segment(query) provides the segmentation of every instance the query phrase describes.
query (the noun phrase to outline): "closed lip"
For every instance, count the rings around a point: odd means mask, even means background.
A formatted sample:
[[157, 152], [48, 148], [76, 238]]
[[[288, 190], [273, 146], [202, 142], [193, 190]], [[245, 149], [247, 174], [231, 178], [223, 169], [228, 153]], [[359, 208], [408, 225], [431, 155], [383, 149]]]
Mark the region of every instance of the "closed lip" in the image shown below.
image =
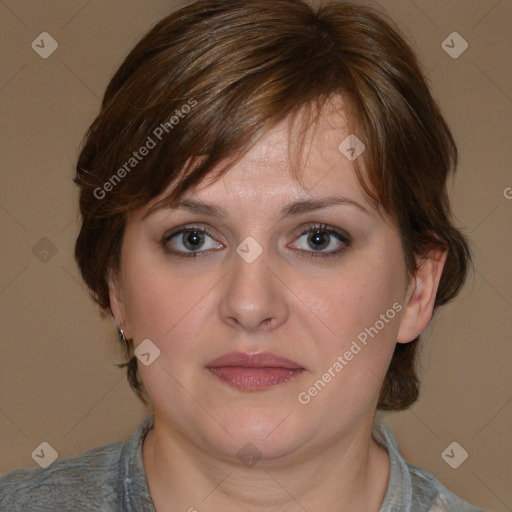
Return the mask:
[[232, 367], [249, 368], [281, 368], [303, 370], [302, 366], [295, 362], [268, 352], [249, 354], [241, 352], [232, 352], [223, 355], [207, 363], [206, 368]]

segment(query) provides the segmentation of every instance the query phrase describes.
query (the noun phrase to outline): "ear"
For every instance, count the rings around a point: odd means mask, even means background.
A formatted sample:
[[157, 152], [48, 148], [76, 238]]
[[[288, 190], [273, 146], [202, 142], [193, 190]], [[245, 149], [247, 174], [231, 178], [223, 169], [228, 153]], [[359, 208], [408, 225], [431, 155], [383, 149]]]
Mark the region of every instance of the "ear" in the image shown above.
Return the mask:
[[130, 337], [128, 333], [128, 326], [126, 321], [125, 306], [123, 291], [122, 280], [119, 272], [109, 269], [107, 279], [109, 290], [110, 307], [111, 309], [113, 318], [118, 329], [123, 329], [126, 337]]
[[415, 339], [427, 326], [432, 316], [434, 307], [435, 299], [440, 280], [446, 259], [447, 253], [445, 249], [435, 249], [429, 253], [428, 257], [420, 261], [416, 275], [412, 278], [407, 290], [404, 307], [404, 312], [401, 319], [397, 339], [397, 343], [407, 343]]

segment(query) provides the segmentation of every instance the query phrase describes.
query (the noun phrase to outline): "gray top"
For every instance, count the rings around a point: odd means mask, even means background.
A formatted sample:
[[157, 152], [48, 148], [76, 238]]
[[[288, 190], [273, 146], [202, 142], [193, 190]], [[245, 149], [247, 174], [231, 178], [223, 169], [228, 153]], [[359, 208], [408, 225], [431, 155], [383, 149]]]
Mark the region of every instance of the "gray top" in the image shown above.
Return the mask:
[[[0, 477], [0, 512], [6, 512], [84, 512], [88, 511], [103, 512], [156, 512], [149, 491], [142, 459], [142, 445], [145, 435], [153, 425], [154, 417], [150, 416], [143, 421], [127, 441], [97, 447], [78, 455], [55, 460], [48, 468], [24, 468], [15, 470]], [[407, 463], [400, 454], [393, 434], [389, 428], [376, 422], [373, 437], [387, 449], [390, 459], [390, 475], [387, 491], [379, 512], [485, 512], [461, 500], [449, 491], [427, 471]]]

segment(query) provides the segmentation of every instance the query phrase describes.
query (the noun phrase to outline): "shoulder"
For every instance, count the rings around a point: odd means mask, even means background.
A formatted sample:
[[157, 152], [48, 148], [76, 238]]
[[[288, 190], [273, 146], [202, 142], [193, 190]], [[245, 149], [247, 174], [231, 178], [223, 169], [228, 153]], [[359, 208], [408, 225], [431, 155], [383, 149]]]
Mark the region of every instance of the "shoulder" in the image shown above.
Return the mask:
[[24, 511], [38, 511], [63, 510], [104, 510], [102, 504], [107, 500], [111, 500], [116, 488], [117, 470], [123, 443], [115, 443], [94, 448], [79, 455], [57, 459], [49, 468], [24, 468], [15, 470], [0, 477], [0, 510], [8, 510], [13, 512]]
[[19, 512], [69, 512], [84, 511], [107, 512], [115, 510], [153, 510], [144, 470], [142, 456], [142, 443], [147, 432], [153, 425], [154, 417], [152, 416], [142, 422], [128, 440], [96, 447], [79, 455], [57, 459], [49, 468], [21, 468], [0, 476], [0, 511]]
[[375, 440], [384, 446], [388, 452], [390, 460], [390, 475], [388, 487], [381, 512], [396, 510], [419, 512], [484, 512], [483, 509], [478, 508], [464, 501], [451, 492], [444, 486], [430, 473], [424, 469], [411, 464], [404, 460], [399, 450], [397, 442], [390, 428], [380, 423], [375, 422], [373, 434]]
[[450, 491], [442, 484], [430, 473], [422, 468], [418, 467], [406, 462], [411, 478], [413, 490], [413, 511], [415, 502], [422, 503], [427, 495], [431, 506], [428, 512], [484, 512], [483, 509], [474, 506], [461, 499]]

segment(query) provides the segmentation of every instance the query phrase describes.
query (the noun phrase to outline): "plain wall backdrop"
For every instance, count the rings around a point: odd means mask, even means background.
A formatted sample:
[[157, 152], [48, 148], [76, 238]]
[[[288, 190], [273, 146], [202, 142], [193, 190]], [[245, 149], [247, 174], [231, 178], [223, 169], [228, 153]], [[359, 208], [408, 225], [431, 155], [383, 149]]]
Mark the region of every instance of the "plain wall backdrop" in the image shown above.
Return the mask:
[[[72, 255], [78, 230], [76, 189], [72, 182], [79, 143], [98, 111], [107, 82], [132, 47], [154, 23], [183, 3], [160, 0], [69, 0], [63, 1], [1, 0], [0, 7], [2, 69], [0, 79], [1, 125], [1, 159], [0, 222], [2, 243], [0, 281], [1, 352], [0, 361], [0, 474], [22, 466], [36, 466], [31, 454], [44, 440], [57, 450], [60, 457], [79, 453], [94, 446], [126, 439], [148, 413], [129, 388], [124, 372], [114, 365], [122, 361], [113, 321], [100, 315], [82, 283]], [[512, 329], [512, 221], [512, 148], [510, 130], [512, 123], [512, 3], [508, 0], [382, 0], [379, 5], [394, 19], [419, 55], [442, 111], [457, 141], [461, 159], [450, 193], [457, 223], [471, 238], [476, 270], [457, 299], [437, 313], [424, 344], [421, 361], [422, 389], [420, 400], [408, 411], [384, 415], [384, 421], [393, 428], [405, 459], [432, 472], [445, 486], [469, 502], [492, 511], [512, 510], [511, 466], [512, 388], [510, 368]], [[456, 470], [449, 466], [441, 454], [455, 441], [468, 453], [468, 457]], [[448, 452], [461, 459], [460, 447]], [[456, 57], [467, 41], [468, 48]]]

